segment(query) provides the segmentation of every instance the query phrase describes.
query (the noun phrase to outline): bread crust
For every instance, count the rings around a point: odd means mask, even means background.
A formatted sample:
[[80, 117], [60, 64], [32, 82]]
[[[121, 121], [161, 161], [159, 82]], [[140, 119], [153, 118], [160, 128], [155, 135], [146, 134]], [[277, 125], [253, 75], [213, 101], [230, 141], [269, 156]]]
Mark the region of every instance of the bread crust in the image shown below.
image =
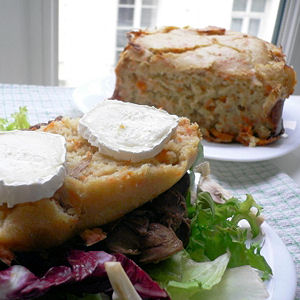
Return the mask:
[[180, 119], [178, 127], [174, 135], [164, 148], [156, 157], [136, 163], [131, 163], [127, 161], [117, 161], [99, 153], [97, 148], [92, 146], [77, 133], [78, 119], [61, 118], [37, 129], [48, 132], [61, 134], [66, 138], [67, 146], [67, 175], [63, 185], [51, 199], [43, 199], [36, 202], [17, 205], [12, 208], [0, 206], [0, 246], [15, 251], [25, 251], [51, 247], [59, 244], [85, 229], [104, 224], [117, 219], [128, 212], [161, 194], [175, 184], [186, 172], [191, 166], [197, 156], [200, 134], [198, 126], [185, 118]]
[[128, 33], [129, 42], [122, 53], [116, 68], [116, 86], [112, 98], [132, 102], [162, 107], [171, 113], [187, 117], [193, 121], [198, 123], [205, 139], [217, 142], [238, 142], [251, 146], [268, 144], [277, 140], [284, 131], [281, 117], [284, 100], [293, 93], [296, 82], [296, 76], [294, 71], [291, 67], [287, 66], [282, 49], [255, 37], [214, 27], [210, 27], [203, 29], [167, 27], [152, 31], [142, 30]]

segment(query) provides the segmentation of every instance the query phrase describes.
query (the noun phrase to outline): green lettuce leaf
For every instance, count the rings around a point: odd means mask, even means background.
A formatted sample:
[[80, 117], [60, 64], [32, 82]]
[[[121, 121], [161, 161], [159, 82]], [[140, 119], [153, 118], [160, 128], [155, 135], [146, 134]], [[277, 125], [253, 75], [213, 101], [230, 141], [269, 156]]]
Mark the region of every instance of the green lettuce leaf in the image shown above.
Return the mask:
[[229, 256], [228, 252], [213, 261], [201, 262], [196, 262], [192, 260], [186, 251], [181, 251], [170, 258], [156, 265], [151, 265], [147, 270], [152, 278], [160, 283], [160, 285], [166, 289], [172, 299], [188, 299], [193, 295], [197, 293], [202, 289], [211, 289], [212, 287], [220, 282], [225, 271], [229, 260]]
[[10, 123], [8, 119], [0, 118], [0, 130], [3, 131], [7, 131], [21, 129], [27, 129], [31, 126], [30, 125], [27, 118], [27, 108], [25, 107], [19, 107], [19, 111], [15, 113], [11, 114], [11, 118], [14, 120], [11, 122]]
[[[215, 203], [208, 192], [200, 192], [195, 205], [191, 204], [187, 199], [188, 214], [191, 219], [191, 235], [189, 243], [186, 250], [195, 261], [213, 260], [228, 251], [230, 252], [230, 260], [228, 266], [232, 268], [245, 265], [249, 265], [261, 271], [263, 279], [268, 279], [272, 273], [271, 269], [264, 258], [260, 253], [261, 247], [258, 243], [247, 244], [248, 236], [248, 229], [242, 228], [237, 224], [242, 220], [246, 220], [249, 224], [253, 239], [260, 234], [260, 225], [261, 221], [259, 217], [262, 208], [257, 204], [251, 195], [247, 195], [246, 201], [242, 202], [235, 198], [229, 199], [226, 203], [222, 204]], [[257, 212], [255, 215], [252, 211], [252, 208], [256, 208]]]
[[269, 297], [268, 293], [264, 284], [260, 278], [256, 270], [255, 270], [249, 266], [243, 266], [241, 267], [233, 268], [226, 271], [220, 283], [216, 285], [210, 290], [203, 290], [193, 295], [190, 299], [193, 300], [222, 300], [226, 299], [235, 300], [263, 300]]

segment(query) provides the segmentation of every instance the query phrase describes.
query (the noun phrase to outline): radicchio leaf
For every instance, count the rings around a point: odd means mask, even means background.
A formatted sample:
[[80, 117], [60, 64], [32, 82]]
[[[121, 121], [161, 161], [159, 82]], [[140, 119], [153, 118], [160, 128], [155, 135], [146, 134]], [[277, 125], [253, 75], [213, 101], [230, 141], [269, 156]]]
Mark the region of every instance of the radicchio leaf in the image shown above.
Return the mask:
[[68, 254], [66, 265], [54, 266], [47, 271], [43, 276], [39, 277], [35, 276], [31, 271], [24, 267], [19, 265], [15, 265], [4, 270], [0, 271], [0, 299], [16, 300], [17, 299], [33, 299], [43, 295], [49, 291], [55, 291], [79, 294], [90, 293], [112, 293], [112, 288], [110, 284], [105, 270], [104, 263], [110, 261], [119, 261], [122, 265], [129, 278], [139, 294], [144, 299], [170, 299], [167, 293], [159, 287], [159, 285], [151, 279], [151, 277], [132, 261], [125, 256], [120, 254], [111, 255], [103, 251], [89, 251], [73, 250]]

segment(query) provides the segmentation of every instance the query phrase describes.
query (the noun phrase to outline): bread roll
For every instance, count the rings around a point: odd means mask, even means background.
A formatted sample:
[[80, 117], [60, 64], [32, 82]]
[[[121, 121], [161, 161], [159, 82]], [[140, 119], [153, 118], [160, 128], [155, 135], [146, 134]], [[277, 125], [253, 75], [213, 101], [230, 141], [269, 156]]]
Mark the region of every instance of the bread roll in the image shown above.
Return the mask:
[[38, 129], [48, 132], [61, 134], [66, 138], [67, 146], [67, 175], [62, 186], [53, 197], [35, 202], [17, 205], [12, 208], [8, 208], [4, 205], [0, 206], [0, 246], [15, 251], [31, 250], [50, 247], [61, 243], [77, 233], [89, 227], [99, 226], [119, 218], [139, 206], [161, 194], [175, 184], [186, 172], [191, 166], [197, 155], [200, 136], [197, 124], [191, 124], [187, 118], [181, 118], [176, 131], [170, 140], [165, 145], [162, 151], [154, 157], [137, 163], [132, 163], [128, 161], [118, 161], [101, 154], [96, 147], [91, 146], [77, 131], [78, 119], [63, 118], [52, 122]]

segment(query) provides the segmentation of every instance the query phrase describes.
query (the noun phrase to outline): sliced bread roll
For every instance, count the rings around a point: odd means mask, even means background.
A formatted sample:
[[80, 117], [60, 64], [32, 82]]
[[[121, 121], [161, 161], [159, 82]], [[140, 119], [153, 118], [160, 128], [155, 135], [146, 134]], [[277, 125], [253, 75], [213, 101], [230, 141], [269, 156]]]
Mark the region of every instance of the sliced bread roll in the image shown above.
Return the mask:
[[184, 118], [180, 119], [176, 132], [170, 141], [166, 143], [162, 151], [153, 158], [134, 163], [127, 161], [119, 161], [99, 153], [98, 148], [92, 146], [77, 133], [78, 119], [65, 119], [52, 123], [42, 130], [54, 133], [58, 133], [64, 136], [67, 142], [67, 165], [68, 173], [63, 188], [65, 195], [63, 202], [74, 209], [79, 218], [78, 229], [105, 224], [118, 218], [137, 207], [154, 198], [174, 185], [185, 173], [191, 166], [196, 157], [198, 151], [199, 137], [198, 125], [190, 123], [188, 119]]
[[162, 151], [154, 157], [137, 163], [126, 161], [119, 161], [101, 154], [96, 147], [92, 146], [82, 137], [77, 133], [78, 119], [62, 118], [38, 129], [42, 131], [61, 134], [65, 137], [67, 144], [67, 175], [63, 185], [52, 198], [30, 203], [16, 205], [12, 208], [7, 208], [4, 204], [0, 208], [0, 248], [9, 249], [14, 251], [35, 250], [41, 248], [46, 248], [60, 244], [82, 230], [90, 227], [99, 226], [117, 219], [127, 213], [159, 195], [175, 184], [186, 172], [191, 166], [197, 156], [200, 137], [198, 125], [190, 123], [189, 119], [181, 118], [175, 133], [165, 145]]

